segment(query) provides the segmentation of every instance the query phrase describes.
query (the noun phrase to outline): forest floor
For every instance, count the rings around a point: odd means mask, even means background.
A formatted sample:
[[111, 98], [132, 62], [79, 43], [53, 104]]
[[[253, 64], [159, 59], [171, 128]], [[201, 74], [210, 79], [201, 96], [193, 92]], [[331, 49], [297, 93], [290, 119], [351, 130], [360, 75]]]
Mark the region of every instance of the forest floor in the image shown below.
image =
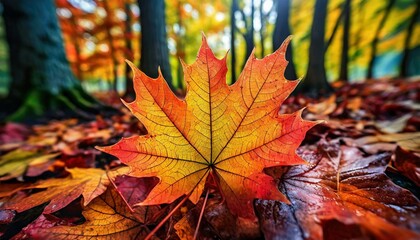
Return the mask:
[[[383, 213], [378, 212], [374, 205], [369, 209], [363, 205], [364, 212], [374, 213], [373, 222], [378, 218], [404, 231], [419, 231], [419, 201], [413, 203], [411, 195], [420, 198], [420, 92], [420, 81], [406, 79], [369, 81], [358, 84], [335, 83], [336, 94], [321, 100], [308, 99], [302, 96], [290, 96], [280, 108], [280, 113], [291, 113], [307, 105], [303, 115], [304, 120], [326, 120], [309, 131], [298, 152], [312, 167], [303, 173], [320, 171], [327, 175], [327, 168], [319, 162], [328, 157], [333, 164], [334, 158], [338, 158], [337, 166], [342, 169], [342, 180], [345, 176], [343, 172], [356, 171], [360, 166], [353, 165], [352, 158], [381, 160], [375, 164], [371, 162], [362, 168], [381, 179], [360, 178], [380, 186], [386, 183], [386, 188], [395, 187], [399, 190], [377, 192], [373, 190], [364, 194], [380, 205]], [[114, 169], [122, 165], [115, 157], [96, 150], [94, 146], [103, 146], [115, 143], [123, 137], [147, 133], [145, 127], [120, 103], [119, 98], [102, 98], [120, 109], [122, 113], [106, 119], [98, 115], [96, 121], [82, 122], [76, 119], [55, 120], [44, 124], [30, 126], [16, 123], [6, 123], [0, 127], [0, 238], [6, 239], [15, 235], [15, 240], [36, 235], [37, 230], [59, 225], [76, 225], [83, 222], [80, 193], [58, 211], [49, 211], [46, 215], [41, 215], [45, 206], [56, 197], [48, 187], [36, 184], [51, 179], [67, 179], [72, 169], [84, 168], [89, 169], [93, 168], [107, 170]], [[254, 202], [259, 223], [252, 225], [237, 222], [235, 229], [229, 221], [233, 218], [225, 209], [216, 204], [220, 200], [214, 192], [208, 201], [200, 233], [204, 236], [228, 239], [246, 237], [257, 238], [263, 234], [267, 238], [275, 236], [290, 236], [293, 226], [285, 230], [274, 209], [285, 211], [287, 216], [287, 209], [282, 206], [274, 208], [275, 204], [259, 201]], [[286, 184], [279, 185], [282, 192], [296, 205], [293, 220], [302, 234], [317, 235], [321, 230], [324, 234], [338, 234], [337, 222], [331, 223], [322, 222], [320, 230], [307, 226], [309, 220], [303, 220], [298, 211], [312, 207], [298, 202], [298, 197], [289, 183], [299, 181], [290, 173], [302, 170], [296, 167], [279, 172], [271, 173]], [[156, 235], [160, 237], [168, 236], [190, 236], [201, 207], [186, 203]], [[151, 230], [173, 206], [161, 206], [145, 225]], [[370, 224], [356, 220], [365, 231], [358, 231], [350, 233], [352, 237], [365, 234], [378, 236]], [[38, 193], [47, 187], [47, 192], [41, 200], [32, 203], [25, 202], [28, 197]], [[400, 198], [407, 195], [408, 203], [396, 202], [391, 204], [380, 194]], [[340, 195], [340, 201], [352, 212], [356, 208]], [[145, 189], [151, 189], [157, 182], [153, 178]], [[384, 207], [394, 205], [405, 210], [398, 211]], [[302, 187], [303, 191], [312, 192], [310, 185]], [[354, 188], [361, 189], [360, 183], [351, 183]], [[329, 173], [340, 175], [340, 171], [332, 169]], [[125, 184], [117, 180], [113, 185], [120, 186]], [[121, 187], [120, 194], [125, 196], [125, 190]], [[319, 201], [312, 195], [307, 198]], [[353, 196], [352, 201], [361, 201]], [[404, 208], [411, 204], [410, 211]], [[330, 217], [340, 221], [341, 217]], [[361, 171], [354, 174], [361, 177]], [[125, 188], [133, 190], [133, 185]], [[327, 180], [321, 175], [321, 181]], [[223, 216], [214, 219], [214, 215]], [[132, 184], [139, 184], [134, 179]], [[149, 190], [142, 190], [143, 195]], [[393, 183], [387, 182], [388, 177]], [[322, 165], [324, 169], [317, 169]]]

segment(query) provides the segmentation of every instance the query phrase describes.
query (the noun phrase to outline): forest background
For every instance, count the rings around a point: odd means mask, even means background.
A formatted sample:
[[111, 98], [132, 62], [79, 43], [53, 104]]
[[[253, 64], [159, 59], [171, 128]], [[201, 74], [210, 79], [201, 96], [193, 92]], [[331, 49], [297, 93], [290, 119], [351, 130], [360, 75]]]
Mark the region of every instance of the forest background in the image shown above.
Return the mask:
[[[291, 79], [306, 76], [308, 84], [312, 75], [317, 75], [315, 82], [346, 80], [354, 82], [372, 78], [385, 78], [414, 76], [420, 74], [420, 27], [419, 0], [394, 0], [380, 1], [358, 0], [322, 0], [318, 1], [284, 0], [251, 0], [247, 1], [209, 0], [199, 1], [171, 0], [154, 2], [152, 17], [158, 16], [158, 11], [165, 10], [165, 17], [153, 20], [155, 24], [165, 26], [167, 39], [159, 40], [168, 46], [167, 52], [163, 51], [157, 64], [149, 66], [141, 65], [142, 49], [151, 49], [144, 40], [154, 33], [142, 34], [141, 13], [138, 2], [134, 0], [55, 0], [56, 11], [64, 39], [67, 58], [76, 77], [89, 92], [108, 91], [117, 91], [121, 96], [130, 88], [131, 72], [124, 60], [128, 59], [148, 74], [157, 77], [157, 65], [161, 66], [164, 75], [173, 89], [184, 89], [185, 85], [182, 80], [182, 66], [179, 59], [187, 63], [194, 61], [198, 47], [201, 41], [201, 33], [205, 34], [211, 47], [219, 57], [224, 56], [229, 48], [228, 65], [230, 72], [227, 77], [227, 82], [232, 83], [236, 78], [254, 47], [256, 56], [260, 58], [276, 49], [290, 33], [294, 36], [288, 53], [289, 65], [285, 76]], [[0, 21], [0, 93], [3, 97], [8, 93], [11, 80], [8, 49], [4, 21]], [[326, 67], [312, 74], [308, 65], [311, 61]], [[315, 34], [322, 35], [323, 43], [313, 39]], [[319, 53], [311, 54], [310, 49], [311, 44], [318, 49]], [[313, 16], [318, 6], [318, 16]], [[320, 30], [324, 23], [325, 31]]]

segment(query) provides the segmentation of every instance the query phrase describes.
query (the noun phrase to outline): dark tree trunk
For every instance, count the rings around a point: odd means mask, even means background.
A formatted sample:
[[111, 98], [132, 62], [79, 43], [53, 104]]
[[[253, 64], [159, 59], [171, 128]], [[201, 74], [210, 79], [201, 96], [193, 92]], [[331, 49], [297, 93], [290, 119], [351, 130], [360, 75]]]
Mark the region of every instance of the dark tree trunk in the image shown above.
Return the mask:
[[420, 1], [417, 1], [416, 6], [416, 8], [410, 20], [409, 25], [407, 30], [407, 34], [404, 42], [404, 46], [403, 55], [400, 67], [400, 71], [399, 76], [402, 77], [408, 77], [409, 75], [410, 46], [410, 42], [413, 36], [414, 28], [414, 27], [419, 20], [420, 16]]
[[324, 40], [325, 32], [325, 25], [327, 10], [328, 0], [316, 0], [315, 7], [311, 31], [311, 40], [309, 52], [309, 60], [307, 74], [305, 78], [298, 88], [298, 92], [302, 93], [311, 97], [317, 97], [321, 96], [328, 95], [332, 90], [330, 86], [327, 81], [326, 72], [324, 64], [325, 54], [325, 44]]
[[341, 80], [348, 81], [348, 72], [349, 56], [348, 58], [349, 52], [350, 28], [351, 18], [350, 20], [351, 12], [351, 2], [350, 0], [346, 0], [345, 2], [344, 11], [344, 16], [343, 33], [342, 44], [341, 59], [340, 70], [339, 79]]
[[[129, 3], [125, 3], [125, 12], [127, 17], [125, 23], [125, 28], [126, 32], [125, 43], [128, 55], [128, 60], [133, 61], [134, 59], [134, 55], [132, 45], [132, 16], [131, 12], [130, 5]], [[134, 91], [132, 75], [132, 71], [128, 64], [126, 64], [125, 67], [125, 92], [123, 98], [127, 100], [130, 99], [130, 100], [134, 99], [135, 95]]]
[[[255, 46], [254, 35], [254, 23], [255, 9], [254, 0], [251, 0], [251, 15], [247, 30], [244, 36], [246, 43], [246, 53], [244, 61], [242, 66], [244, 67], [248, 58], [250, 57]], [[246, 18], [244, 18], [244, 21], [246, 21]], [[242, 15], [245, 16], [245, 14]]]
[[6, 100], [9, 104], [7, 105], [6, 114], [15, 113], [8, 119], [19, 120], [33, 116], [49, 115], [49, 117], [60, 116], [67, 114], [82, 116], [87, 116], [86, 111], [80, 110], [94, 110], [96, 103], [94, 99], [84, 92], [79, 81], [75, 79], [65, 55], [61, 31], [59, 27], [54, 4], [52, 0], [37, 0], [36, 4], [31, 0], [1, 0], [4, 10], [3, 14], [10, 55], [10, 69], [12, 77], [10, 92]]
[[[290, 8], [292, 7], [290, 6], [291, 0], [278, 0], [275, 2], [277, 15], [275, 26], [273, 37], [273, 50], [278, 49], [283, 41], [291, 34], [289, 22]], [[293, 49], [291, 43], [287, 50], [286, 54], [286, 58], [289, 62], [285, 72], [285, 78], [292, 80], [297, 79], [295, 67], [293, 61]]]
[[238, 9], [238, 10], [242, 17], [242, 19], [245, 25], [245, 30], [243, 31], [239, 31], [243, 37], [245, 41], [246, 49], [245, 57], [243, 62], [242, 64], [242, 68], [244, 67], [255, 46], [254, 37], [254, 23], [255, 9], [254, 0], [251, 0], [251, 12], [249, 18], [248, 18], [243, 10], [244, 9]]
[[230, 12], [230, 21], [231, 33], [230, 31], [231, 36], [230, 40], [231, 50], [230, 48], [231, 54], [231, 78], [232, 78], [231, 82], [234, 83], [236, 80], [236, 58], [235, 39], [236, 28], [235, 19], [235, 13], [238, 9], [238, 5], [237, 0], [233, 0], [231, 5]]
[[142, 30], [141, 45], [141, 60], [140, 67], [142, 71], [151, 77], [158, 77], [158, 68], [160, 65], [161, 71], [169, 86], [174, 90], [169, 62], [169, 54], [166, 31], [165, 10], [165, 5], [163, 0], [138, 0], [140, 11], [140, 18]]
[[395, 2], [395, 0], [389, 0], [388, 4], [386, 8], [374, 35], [375, 36], [372, 42], [371, 43], [371, 49], [372, 47], [370, 59], [368, 67], [367, 78], [369, 79], [373, 77], [373, 71], [375, 60], [377, 53], [377, 48], [381, 31], [385, 24], [389, 14], [390, 13]]
[[177, 51], [178, 63], [177, 70], [178, 88], [182, 88], [184, 87], [183, 80], [183, 67], [181, 61], [185, 61], [185, 56], [186, 56], [185, 52], [185, 48], [184, 39], [185, 38], [183, 30], [184, 28], [183, 19], [182, 17], [183, 5], [181, 1], [178, 1], [177, 6], [177, 15], [178, 19], [179, 31], [176, 35], [177, 39], [177, 47], [176, 45]]
[[265, 45], [264, 41], [265, 37], [265, 33], [266, 19], [263, 9], [264, 0], [260, 0], [259, 10], [260, 20], [261, 25], [259, 33], [260, 37], [261, 55], [261, 57], [262, 59], [265, 55]]

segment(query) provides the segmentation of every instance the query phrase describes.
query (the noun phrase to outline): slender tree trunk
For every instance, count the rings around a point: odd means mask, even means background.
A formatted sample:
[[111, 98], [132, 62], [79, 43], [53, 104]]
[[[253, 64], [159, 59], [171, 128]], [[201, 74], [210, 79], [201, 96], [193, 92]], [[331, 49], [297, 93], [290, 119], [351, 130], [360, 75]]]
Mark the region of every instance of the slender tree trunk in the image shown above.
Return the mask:
[[231, 50], [230, 48], [231, 54], [231, 78], [232, 78], [231, 82], [234, 83], [236, 80], [236, 58], [235, 39], [236, 28], [235, 19], [235, 13], [238, 9], [238, 5], [237, 0], [232, 0], [232, 2], [230, 10], [230, 23], [231, 33], [230, 31], [231, 36], [230, 40]]
[[181, 60], [185, 61], [185, 57], [184, 32], [183, 33], [184, 26], [182, 16], [181, 14], [183, 10], [182, 8], [183, 8], [181, 1], [178, 1], [177, 8], [177, 12], [179, 29], [180, 33], [177, 33], [177, 53], [178, 61], [177, 76], [179, 87], [180, 89], [182, 86], [183, 72], [183, 68], [180, 60]]
[[260, 17], [260, 21], [261, 25], [259, 33], [260, 37], [261, 54], [261, 58], [263, 58], [265, 55], [265, 45], [264, 41], [265, 37], [265, 21], [266, 23], [265, 15], [263, 11], [263, 8], [264, 0], [260, 0], [259, 13]]
[[242, 65], [242, 69], [244, 67], [255, 46], [254, 35], [254, 23], [255, 9], [254, 0], [251, 0], [251, 13], [249, 21], [246, 20], [248, 20], [242, 8], [239, 10], [242, 16], [242, 18], [245, 24], [245, 32], [242, 32], [242, 37], [243, 35], [246, 45], [246, 51], [244, 60]]
[[174, 90], [169, 62], [169, 54], [166, 31], [165, 10], [165, 5], [163, 0], [138, 0], [140, 11], [140, 19], [142, 28], [141, 49], [141, 62], [140, 66], [141, 70], [151, 77], [158, 77], [158, 67], [160, 66], [162, 73], [168, 84]]
[[105, 11], [107, 12], [107, 16], [105, 20], [106, 27], [106, 31], [108, 42], [110, 55], [112, 60], [112, 70], [113, 74], [112, 78], [113, 82], [113, 89], [117, 94], [118, 92], [118, 65], [119, 63], [117, 58], [116, 57], [116, 51], [114, 45], [114, 38], [111, 32], [112, 24], [112, 17], [111, 10], [109, 7], [107, 0], [103, 1]]
[[252, 53], [253, 50], [255, 46], [254, 35], [254, 23], [255, 11], [255, 7], [254, 0], [251, 0], [251, 15], [248, 30], [247, 28], [246, 38], [246, 57], [244, 61], [243, 66], [245, 66], [247, 60]]
[[311, 32], [311, 40], [309, 52], [309, 60], [307, 74], [302, 84], [299, 86], [298, 91], [303, 93], [311, 97], [317, 97], [329, 94], [332, 90], [330, 86], [327, 81], [326, 72], [324, 64], [325, 56], [325, 43], [324, 39], [325, 35], [325, 23], [327, 14], [327, 10], [328, 0], [316, 0], [315, 7]]
[[[125, 3], [125, 12], [127, 17], [125, 23], [126, 36], [125, 39], [125, 46], [127, 50], [129, 58], [128, 60], [133, 61], [134, 59], [133, 49], [132, 44], [132, 16], [131, 12], [130, 5], [129, 3]], [[124, 98], [127, 98], [134, 99], [135, 95], [133, 86], [132, 71], [130, 67], [126, 64], [125, 67], [125, 91]]]
[[339, 79], [341, 80], [348, 81], [348, 72], [349, 56], [348, 58], [349, 51], [350, 29], [351, 18], [350, 20], [351, 12], [351, 2], [350, 0], [346, 0], [345, 2], [344, 11], [344, 16], [343, 33], [342, 44], [341, 59], [340, 70]]
[[[291, 34], [289, 22], [291, 5], [291, 0], [277, 0], [275, 4], [276, 4], [276, 8], [277, 16], [274, 30], [273, 39], [273, 50], [279, 48], [282, 42]], [[285, 77], [288, 79], [297, 79], [295, 67], [293, 61], [293, 48], [291, 44], [287, 50], [286, 54], [286, 58], [289, 62], [285, 72]]]
[[400, 71], [399, 76], [402, 77], [408, 77], [409, 75], [410, 46], [410, 42], [413, 36], [414, 28], [417, 21], [418, 23], [420, 16], [420, 1], [417, 1], [415, 10], [410, 20], [409, 25], [407, 30], [407, 34], [404, 43], [404, 47], [402, 60], [400, 66]]
[[367, 78], [369, 79], [373, 77], [373, 71], [375, 60], [377, 53], [377, 48], [381, 31], [385, 24], [389, 14], [391, 12], [392, 8], [395, 3], [395, 0], [389, 0], [388, 5], [387, 5], [382, 18], [381, 19], [377, 29], [376, 30], [373, 41], [372, 40], [371, 45], [372, 51], [371, 49], [370, 59], [368, 67]]
[[[83, 113], [79, 110], [88, 111], [93, 111], [97, 105], [94, 99], [83, 91], [79, 82], [75, 78], [71, 70], [65, 54], [62, 37], [57, 18], [53, 1], [49, 0], [38, 0], [35, 5], [32, 0], [1, 0], [4, 9], [3, 14], [10, 55], [10, 68], [12, 79], [9, 96], [4, 102], [7, 109], [15, 111], [10, 120], [22, 120], [29, 117], [48, 114], [52, 117], [59, 117], [65, 114], [87, 116], [87, 111]], [[6, 114], [11, 113], [6, 110]]]

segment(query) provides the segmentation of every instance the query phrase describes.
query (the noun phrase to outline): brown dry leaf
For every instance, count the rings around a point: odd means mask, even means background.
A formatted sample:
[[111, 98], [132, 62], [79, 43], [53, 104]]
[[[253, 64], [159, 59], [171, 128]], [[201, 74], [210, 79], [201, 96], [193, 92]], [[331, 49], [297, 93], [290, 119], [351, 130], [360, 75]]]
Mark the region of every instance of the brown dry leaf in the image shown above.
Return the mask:
[[380, 142], [394, 142], [402, 148], [407, 150], [416, 151], [420, 151], [420, 132], [410, 132], [408, 133], [386, 134], [380, 135], [363, 137], [355, 140], [355, 144], [359, 146], [364, 146], [362, 145]]
[[324, 157], [312, 151], [305, 151], [302, 155], [310, 164], [293, 167], [282, 176], [281, 189], [289, 198], [291, 205], [278, 202], [259, 200], [256, 206], [262, 228], [267, 239], [279, 238], [292, 239], [324, 239], [323, 225], [327, 222], [334, 220], [348, 226], [348, 230], [356, 228], [359, 234], [358, 239], [370, 238], [385, 239], [410, 239], [419, 238], [420, 234], [415, 232], [420, 230], [420, 220], [419, 201], [408, 191], [399, 187], [390, 181], [384, 173], [391, 155], [387, 153], [380, 154], [369, 157], [362, 157], [362, 153], [357, 148], [341, 147], [337, 144], [324, 143], [320, 147], [324, 153]]
[[381, 132], [385, 133], [389, 133], [389, 134], [401, 132], [406, 126], [408, 121], [412, 116], [412, 114], [406, 114], [394, 120], [380, 121], [376, 122], [376, 126]]
[[419, 188], [420, 186], [420, 155], [413, 152], [407, 151], [398, 147], [396, 150], [395, 155], [395, 159], [394, 164], [396, 169], [403, 173], [406, 177], [410, 178]]
[[349, 99], [347, 103], [346, 108], [354, 112], [358, 111], [358, 109], [359, 111], [362, 105], [362, 101], [363, 102], [361, 97], [354, 97], [356, 98]]
[[330, 97], [323, 101], [315, 104], [310, 104], [306, 107], [308, 111], [317, 115], [328, 115], [333, 112], [336, 108], [337, 107], [336, 100], [336, 95], [334, 94], [330, 96]]

